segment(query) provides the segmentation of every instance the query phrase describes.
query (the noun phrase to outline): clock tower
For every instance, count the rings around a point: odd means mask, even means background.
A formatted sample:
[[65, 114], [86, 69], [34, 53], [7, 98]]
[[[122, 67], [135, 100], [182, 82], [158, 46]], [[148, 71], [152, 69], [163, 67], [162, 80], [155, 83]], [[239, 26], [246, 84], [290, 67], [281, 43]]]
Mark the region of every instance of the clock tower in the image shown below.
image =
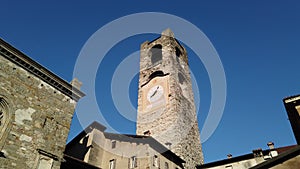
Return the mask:
[[173, 33], [169, 28], [168, 30], [163, 31], [160, 37], [150, 42], [146, 41], [141, 45], [140, 58], [139, 90], [138, 95], [138, 105], [137, 126], [136, 133], [139, 135], [150, 135], [186, 161], [185, 168], [194, 169], [196, 165], [203, 164], [203, 157], [200, 139], [193, 93], [190, 75], [186, 50], [175, 38]]

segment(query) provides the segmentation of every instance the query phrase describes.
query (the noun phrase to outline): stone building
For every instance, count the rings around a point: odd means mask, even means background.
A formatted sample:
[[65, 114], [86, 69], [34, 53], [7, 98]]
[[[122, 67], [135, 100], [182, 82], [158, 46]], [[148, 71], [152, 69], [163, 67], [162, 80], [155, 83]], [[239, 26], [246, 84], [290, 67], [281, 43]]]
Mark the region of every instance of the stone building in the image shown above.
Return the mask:
[[76, 103], [84, 94], [73, 86], [57, 76], [38, 63], [34, 61], [24, 54], [1, 39], [0, 40], [0, 169], [22, 169], [26, 168], [43, 169], [59, 169], [62, 160], [68, 134]]
[[264, 169], [268, 168], [273, 169], [290, 169], [299, 168], [300, 164], [300, 104], [300, 94], [295, 96], [291, 96], [283, 99], [283, 102], [291, 125], [297, 144], [298, 145], [287, 146], [285, 147], [275, 148], [273, 143], [268, 143], [269, 149], [265, 150], [259, 149], [255, 150], [251, 153], [243, 155], [236, 157], [232, 157], [230, 154], [228, 159], [213, 162], [202, 165], [197, 166], [197, 169], [249, 169], [247, 168], [254, 169]]
[[0, 124], [0, 167], [5, 168], [21, 168], [56, 169], [61, 167], [65, 169], [74, 168], [107, 168], [111, 169], [138, 168], [148, 169], [155, 168], [173, 169], [180, 168], [194, 169], [197, 164], [203, 164], [203, 158], [190, 75], [186, 50], [175, 38], [172, 30], [166, 29], [160, 37], [150, 42], [146, 42], [141, 45], [139, 89], [138, 98], [137, 135], [122, 135], [105, 132], [105, 127], [97, 123], [93, 123], [68, 144], [65, 151], [65, 145], [76, 103], [84, 94], [79, 90], [80, 84], [75, 80], [70, 84], [52, 73], [45, 68], [2, 40], [0, 42]]
[[300, 145], [300, 95], [295, 95], [297, 96], [293, 96], [285, 98], [283, 100], [284, 105], [287, 112], [290, 123], [296, 140], [297, 144]]
[[139, 83], [138, 104], [137, 127], [136, 134], [138, 135], [149, 134], [162, 144], [164, 144], [170, 148], [170, 150], [185, 160], [185, 168], [194, 168], [198, 164], [203, 164], [203, 158], [195, 107], [187, 54], [186, 49], [175, 39], [173, 32], [169, 29], [163, 31], [160, 37], [150, 42], [146, 41], [141, 46]]
[[[183, 160], [164, 146], [150, 136], [127, 135], [121, 134], [109, 133], [105, 132], [105, 127], [95, 121], [66, 145], [65, 157], [72, 157], [72, 159], [65, 158], [66, 162], [62, 163], [62, 169], [80, 168], [76, 166], [86, 164], [85, 167], [87, 168], [92, 166], [105, 169], [156, 169], [160, 168], [167, 169], [179, 169], [183, 168]], [[81, 161], [78, 165], [73, 165], [74, 159]]]
[[269, 144], [268, 142], [269, 149], [263, 150], [260, 148], [254, 150], [250, 153], [234, 157], [230, 154], [227, 155], [227, 159], [216, 161], [197, 166], [197, 169], [247, 169], [263, 165], [267, 162], [269, 162], [282, 157], [288, 152], [292, 151], [298, 147], [297, 145], [275, 148], [274, 143], [270, 142]]

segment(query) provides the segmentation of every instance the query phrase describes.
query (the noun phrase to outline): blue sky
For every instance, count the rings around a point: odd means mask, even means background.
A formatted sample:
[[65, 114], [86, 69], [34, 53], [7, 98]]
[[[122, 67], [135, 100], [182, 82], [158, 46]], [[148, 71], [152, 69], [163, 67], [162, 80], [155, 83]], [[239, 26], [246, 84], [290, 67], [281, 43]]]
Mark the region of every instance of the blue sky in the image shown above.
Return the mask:
[[[28, 55], [67, 81], [71, 81], [76, 60], [83, 46], [90, 36], [107, 23], [124, 16], [140, 12], [161, 12], [175, 15], [191, 22], [206, 34], [218, 53], [223, 65], [226, 76], [227, 88], [227, 97], [223, 116], [215, 132], [203, 145], [205, 162], [224, 159], [229, 152], [235, 156], [250, 152], [257, 148], [267, 148], [266, 143], [270, 141], [274, 142], [276, 147], [296, 144], [282, 101], [285, 96], [300, 94], [298, 69], [300, 60], [300, 3], [296, 1], [273, 1], [269, 0], [259, 1], [171, 1], [110, 1], [104, 2], [93, 0], [91, 1], [72, 1], [67, 2], [53, 1], [5, 1], [1, 2], [0, 29], [0, 37]], [[110, 93], [111, 81], [114, 71], [120, 62], [133, 52], [138, 51], [141, 43], [147, 40], [152, 40], [159, 35], [145, 34], [131, 37], [123, 40], [112, 48], [104, 58], [97, 73], [96, 86], [97, 100], [106, 119], [114, 129], [121, 133], [135, 133], [135, 123], [125, 119], [119, 114], [114, 105]], [[188, 49], [190, 64], [199, 86], [201, 100], [198, 121], [201, 129], [206, 117], [210, 105], [211, 93], [209, 78], [204, 66], [192, 50]], [[131, 81], [129, 91], [130, 99], [133, 105], [137, 106], [137, 76]], [[82, 129], [75, 116], [71, 130], [70, 138], [74, 137]], [[93, 110], [85, 110], [87, 115]]]

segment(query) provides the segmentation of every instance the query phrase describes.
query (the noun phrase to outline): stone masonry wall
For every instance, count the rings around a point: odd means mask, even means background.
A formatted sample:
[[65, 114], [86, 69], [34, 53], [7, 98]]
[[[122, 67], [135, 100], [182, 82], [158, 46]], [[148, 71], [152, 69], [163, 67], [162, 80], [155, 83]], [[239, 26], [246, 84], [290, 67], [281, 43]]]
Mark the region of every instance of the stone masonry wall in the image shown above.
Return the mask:
[[[7, 126], [0, 126], [0, 152], [2, 152], [5, 157], [0, 157], [0, 168], [14, 169], [37, 168], [39, 164], [45, 167], [51, 167], [54, 169], [60, 169], [60, 161], [62, 160], [68, 134], [76, 102], [69, 97], [52, 87], [32, 74], [26, 71], [20, 67], [12, 63], [0, 55], [0, 98], [4, 99], [8, 104], [8, 115], [4, 116], [3, 121], [8, 121]], [[3, 132], [1, 133], [2, 128]]]
[[[143, 134], [146, 130], [151, 130], [151, 136], [158, 140], [162, 144], [171, 143], [170, 149], [179, 156], [186, 161], [185, 168], [189, 169], [194, 168], [198, 164], [203, 164], [203, 158], [195, 107], [194, 102], [194, 98], [190, 76], [186, 50], [175, 40], [173, 33], [167, 30], [161, 37], [152, 42], [144, 42], [141, 47], [140, 70], [138, 104], [137, 130], [137, 134]], [[168, 74], [169, 86], [168, 100], [166, 105], [155, 112], [142, 112], [143, 93], [143, 89], [142, 85], [149, 81], [149, 76], [154, 72], [159, 70], [166, 74]], [[156, 64], [152, 65], [151, 60], [151, 54], [149, 54], [149, 49], [158, 44], [162, 44], [162, 60]], [[157, 113], [159, 111], [160, 116], [156, 119], [148, 120], [148, 123], [143, 122], [144, 119], [149, 119], [153, 117], [153, 113]], [[164, 36], [165, 33], [169, 36]]]

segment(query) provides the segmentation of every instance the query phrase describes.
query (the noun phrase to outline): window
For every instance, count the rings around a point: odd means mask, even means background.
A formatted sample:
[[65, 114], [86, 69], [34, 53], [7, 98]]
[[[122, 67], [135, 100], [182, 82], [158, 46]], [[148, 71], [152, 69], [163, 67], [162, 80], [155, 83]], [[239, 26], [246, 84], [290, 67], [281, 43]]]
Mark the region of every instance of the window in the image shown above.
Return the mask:
[[109, 169], [115, 169], [116, 167], [116, 159], [113, 159], [109, 161]]
[[169, 169], [169, 166], [167, 162], [165, 162], [165, 168], [163, 169]]
[[176, 54], [177, 55], [175, 56], [180, 57], [182, 54], [179, 48], [177, 47], [175, 48], [176, 52], [175, 50]]
[[116, 148], [116, 141], [114, 139], [112, 142], [112, 149]]
[[39, 161], [37, 169], [50, 169], [52, 168], [53, 160], [52, 158], [42, 155], [40, 155]]
[[130, 169], [138, 167], [137, 166], [137, 160], [136, 156], [132, 156], [130, 159], [129, 166]]
[[177, 46], [175, 49], [176, 59], [178, 63], [180, 62], [179, 60], [179, 56], [180, 58], [182, 54], [179, 48]]
[[157, 155], [154, 155], [153, 158], [153, 166], [155, 167], [159, 167], [159, 159]]
[[7, 114], [6, 116], [7, 113], [8, 107], [8, 106], [7, 102], [4, 100], [5, 99], [0, 97], [0, 131], [2, 130], [5, 124]]
[[2, 97], [0, 95], [0, 151], [1, 151], [2, 146], [4, 143], [4, 141], [7, 136], [9, 130], [6, 129], [11, 126], [9, 122], [10, 121], [9, 106], [8, 102]]
[[161, 60], [162, 60], [162, 46], [159, 44], [154, 46], [150, 49], [151, 56], [151, 60], [152, 64], [154, 64]]

